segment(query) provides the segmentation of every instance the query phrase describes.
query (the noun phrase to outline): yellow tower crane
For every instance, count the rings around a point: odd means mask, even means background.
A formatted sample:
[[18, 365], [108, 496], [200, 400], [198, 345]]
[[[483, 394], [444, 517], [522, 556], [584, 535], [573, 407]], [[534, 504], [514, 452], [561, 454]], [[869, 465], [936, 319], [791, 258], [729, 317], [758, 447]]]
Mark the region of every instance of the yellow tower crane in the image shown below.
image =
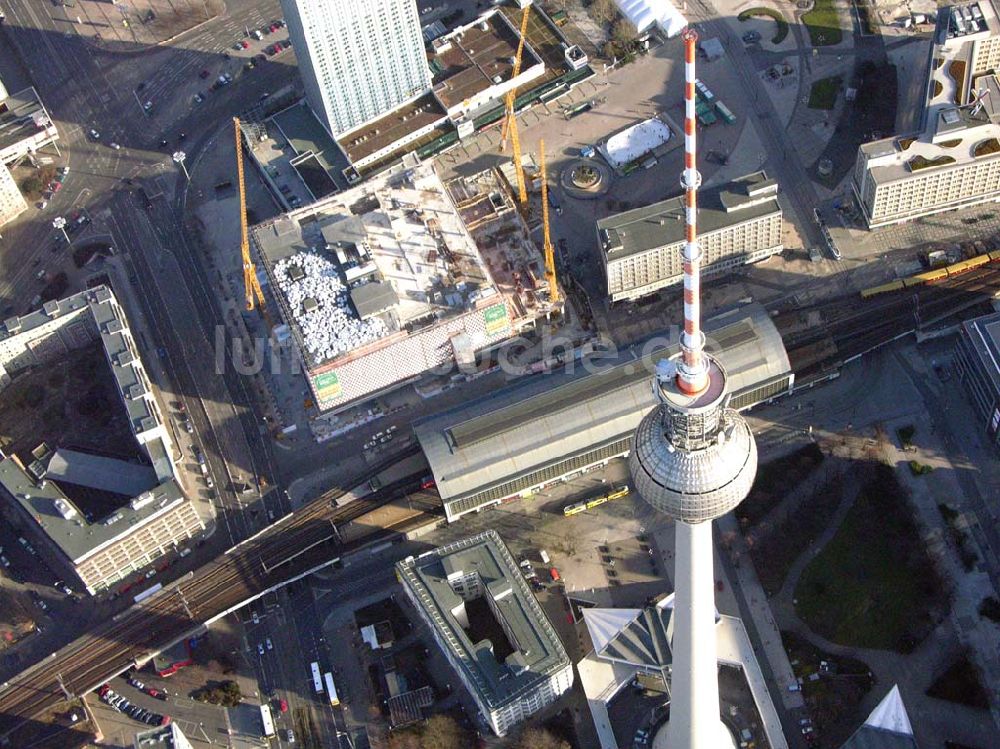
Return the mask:
[[[506, 150], [506, 143], [509, 136], [513, 145], [513, 162], [520, 205], [525, 206], [527, 202], [527, 194], [523, 169], [521, 161], [521, 152], [515, 112], [516, 88], [511, 88], [506, 95], [505, 102], [505, 114], [502, 128], [501, 151]], [[520, 36], [512, 71], [511, 80], [516, 79], [520, 72], [522, 57], [529, 18], [530, 4], [523, 9], [520, 31]]]
[[540, 140], [539, 145], [539, 153], [542, 183], [541, 188], [543, 231], [543, 243], [545, 270], [545, 275], [549, 288], [550, 303], [555, 306], [561, 298], [558, 290], [553, 247], [550, 236], [548, 190], [545, 160], [544, 140]]
[[241, 250], [245, 285], [246, 311], [253, 311], [257, 304], [260, 308], [263, 315], [268, 318], [265, 308], [265, 300], [250, 253], [246, 212], [246, 197], [244, 177], [240, 120], [234, 117], [235, 143], [239, 192], [239, 211], [241, 235]]

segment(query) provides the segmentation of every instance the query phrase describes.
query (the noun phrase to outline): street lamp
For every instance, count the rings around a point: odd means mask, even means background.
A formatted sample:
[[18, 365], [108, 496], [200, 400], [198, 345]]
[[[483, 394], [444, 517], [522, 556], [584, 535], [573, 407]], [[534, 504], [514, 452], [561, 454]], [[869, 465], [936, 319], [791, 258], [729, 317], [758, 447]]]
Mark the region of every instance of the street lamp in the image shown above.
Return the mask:
[[182, 151], [178, 151], [173, 154], [172, 158], [176, 164], [177, 163], [182, 169], [184, 173], [187, 180], [190, 181], [190, 177], [185, 164], [186, 154]]
[[60, 216], [53, 219], [52, 224], [54, 228], [60, 230], [66, 240], [67, 244], [72, 243], [65, 229], [67, 222], [65, 218]]

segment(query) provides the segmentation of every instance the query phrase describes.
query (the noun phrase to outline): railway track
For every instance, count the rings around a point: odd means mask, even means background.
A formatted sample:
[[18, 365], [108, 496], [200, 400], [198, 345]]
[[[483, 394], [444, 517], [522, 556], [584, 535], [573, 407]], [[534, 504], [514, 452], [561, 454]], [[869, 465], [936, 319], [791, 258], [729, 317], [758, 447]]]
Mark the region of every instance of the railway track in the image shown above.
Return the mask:
[[[360, 518], [417, 487], [420, 478], [416, 474], [393, 483], [371, 495], [337, 508], [331, 503], [348, 489], [331, 490], [293, 514], [291, 519], [273, 526], [263, 533], [235, 547], [172, 586], [72, 642], [9, 681], [0, 692], [0, 736], [6, 736], [22, 724], [66, 699], [66, 693], [77, 696], [150, 656], [212, 618], [250, 598], [354, 548], [386, 538], [392, 538], [433, 517], [434, 513], [426, 510], [384, 528], [375, 528], [363, 538], [341, 545], [335, 527]], [[372, 469], [373, 476], [417, 451], [415, 447]], [[281, 565], [276, 564], [292, 550], [311, 545], [307, 550]], [[364, 480], [350, 482], [351, 488]]]

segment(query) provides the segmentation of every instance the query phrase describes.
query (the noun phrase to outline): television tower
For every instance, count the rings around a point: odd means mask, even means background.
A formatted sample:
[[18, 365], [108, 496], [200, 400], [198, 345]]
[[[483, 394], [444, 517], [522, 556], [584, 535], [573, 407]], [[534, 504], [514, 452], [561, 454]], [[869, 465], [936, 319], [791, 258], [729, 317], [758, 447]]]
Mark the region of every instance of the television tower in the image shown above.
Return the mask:
[[705, 338], [700, 328], [700, 252], [696, 229], [697, 192], [701, 179], [696, 164], [695, 57], [697, 34], [690, 26], [683, 33], [685, 52], [685, 166], [681, 180], [686, 199], [686, 241], [683, 249], [684, 323], [680, 353], [657, 363], [652, 387], [659, 403], [638, 425], [628, 463], [635, 489], [653, 508], [675, 519], [675, 584], [673, 618], [670, 715], [663, 746], [673, 749], [726, 749], [736, 744], [721, 720], [718, 687], [714, 589], [712, 521], [734, 509], [748, 494], [756, 474], [757, 454], [752, 432], [739, 414], [728, 406], [726, 373], [717, 360], [705, 351]]

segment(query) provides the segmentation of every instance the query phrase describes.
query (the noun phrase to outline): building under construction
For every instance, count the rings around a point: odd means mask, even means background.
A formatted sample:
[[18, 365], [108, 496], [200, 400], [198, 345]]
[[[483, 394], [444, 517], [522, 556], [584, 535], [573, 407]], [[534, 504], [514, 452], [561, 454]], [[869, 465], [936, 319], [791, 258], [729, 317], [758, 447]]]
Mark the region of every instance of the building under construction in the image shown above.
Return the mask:
[[[251, 238], [264, 281], [270, 285], [284, 324], [274, 328], [277, 341], [296, 347], [316, 406], [322, 416], [332, 415], [419, 378], [424, 373], [455, 361], [469, 361], [529, 327], [546, 311], [526, 289], [542, 277], [540, 260], [525, 259], [533, 247], [502, 198], [494, 200], [495, 190], [483, 189], [482, 205], [475, 188], [456, 204], [430, 164], [390, 171], [357, 187], [251, 228]], [[471, 235], [465, 220], [475, 226], [476, 238]]]
[[446, 186], [462, 219], [480, 250], [499, 289], [510, 299], [517, 315], [537, 315], [549, 312], [550, 293], [546, 287], [545, 260], [531, 236], [529, 227], [515, 208], [515, 195], [496, 170], [490, 169], [472, 176], [453, 179]]

